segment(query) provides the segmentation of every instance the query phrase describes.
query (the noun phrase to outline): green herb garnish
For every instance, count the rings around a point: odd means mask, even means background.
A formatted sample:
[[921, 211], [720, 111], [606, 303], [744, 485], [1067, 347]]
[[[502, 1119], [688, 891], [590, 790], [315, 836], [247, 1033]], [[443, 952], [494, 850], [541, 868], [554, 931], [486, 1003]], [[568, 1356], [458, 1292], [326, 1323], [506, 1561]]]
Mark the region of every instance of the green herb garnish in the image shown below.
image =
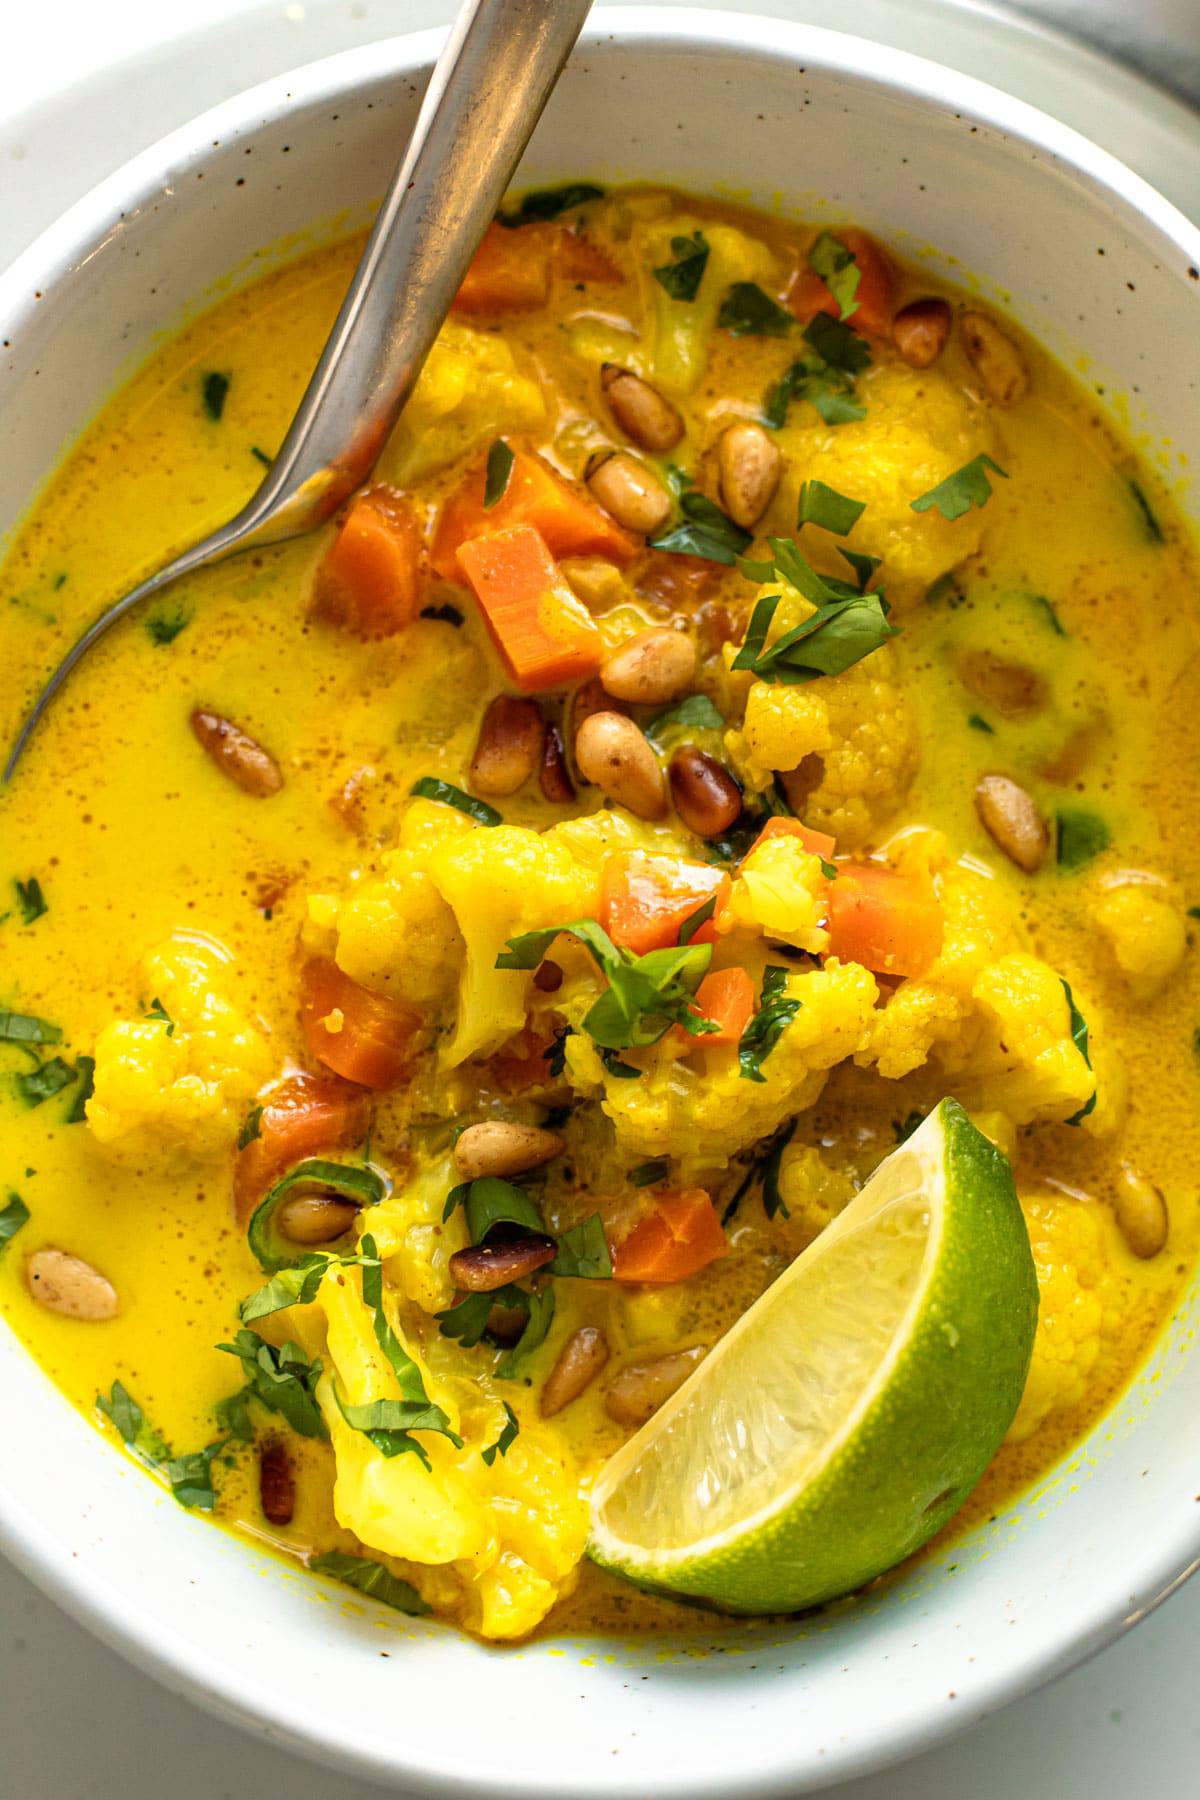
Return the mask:
[[772, 430], [785, 426], [789, 402], [794, 399], [809, 401], [825, 424], [835, 425], [853, 422], [866, 417], [866, 408], [857, 400], [852, 379], [844, 372], [832, 368], [815, 355], [795, 362], [768, 391], [763, 403], [763, 422]]
[[202, 396], [204, 409], [210, 419], [216, 422], [221, 420], [226, 400], [231, 383], [231, 378], [228, 374], [210, 370], [202, 376]]
[[698, 1018], [691, 1006], [695, 989], [711, 961], [712, 945], [687, 944], [636, 955], [624, 947], [617, 947], [596, 921], [584, 919], [528, 932], [507, 941], [507, 949], [496, 959], [496, 968], [528, 970], [538, 967], [553, 940], [562, 932], [575, 936], [588, 948], [608, 984], [582, 1021], [582, 1027], [597, 1044], [611, 1051], [657, 1043], [673, 1023], [696, 1035], [716, 1030], [712, 1022]]
[[[815, 607], [814, 613], [767, 646], [767, 637], [782, 595], [763, 595], [756, 604], [742, 645], [731, 668], [748, 670], [761, 680], [794, 686], [844, 671], [878, 648], [899, 629], [888, 622], [886, 601], [881, 593], [864, 594], [859, 586], [816, 573], [791, 539], [769, 539], [774, 558], [771, 563], [743, 561], [740, 566], [749, 579], [765, 582], [776, 578], [789, 584]], [[873, 559], [858, 559], [860, 584], [873, 573]]]
[[972, 506], [982, 508], [991, 497], [992, 490], [988, 477], [988, 471], [1007, 480], [1007, 473], [987, 453], [981, 453], [953, 473], [932, 489], [911, 502], [911, 509], [919, 514], [936, 508], [946, 520], [953, 521], [967, 513]]
[[[1073, 1043], [1084, 1059], [1089, 1069], [1093, 1068], [1089, 1048], [1089, 1032], [1087, 1024], [1075, 1001], [1070, 985], [1063, 979], [1062, 984], [1069, 1008], [1071, 1036]], [[1065, 1122], [1069, 1125], [1077, 1126], [1094, 1111], [1098, 1092], [1094, 1091], [1084, 1106]]]
[[191, 613], [177, 603], [172, 610], [149, 614], [144, 622], [146, 631], [152, 642], [159, 647], [169, 645], [184, 630], [191, 620]]
[[530, 1360], [544, 1342], [553, 1321], [555, 1310], [555, 1295], [552, 1285], [543, 1294], [528, 1294], [529, 1317], [521, 1338], [501, 1359], [494, 1372], [496, 1380], [528, 1380], [527, 1367]]
[[1058, 866], [1065, 871], [1073, 872], [1083, 867], [1106, 849], [1111, 841], [1109, 829], [1105, 821], [1097, 814], [1084, 808], [1063, 808], [1056, 814], [1056, 854]]
[[72, 1084], [76, 1078], [76, 1070], [61, 1057], [56, 1056], [38, 1065], [31, 1072], [15, 1075], [15, 1085], [18, 1093], [28, 1107], [33, 1108]]
[[411, 1616], [422, 1616], [431, 1610], [412, 1585], [394, 1575], [380, 1563], [339, 1552], [327, 1552], [310, 1559], [307, 1566], [312, 1573], [324, 1574], [393, 1609]]
[[20, 1195], [11, 1189], [8, 1194], [6, 1204], [0, 1208], [0, 1254], [1, 1256], [11, 1241], [29, 1220], [30, 1212]]
[[491, 510], [505, 494], [515, 461], [515, 454], [509, 445], [501, 438], [497, 438], [491, 445], [487, 454], [483, 505], [485, 510]]
[[671, 298], [684, 303], [694, 302], [702, 281], [709, 254], [709, 246], [701, 231], [696, 230], [689, 236], [676, 236], [671, 239], [672, 262], [654, 269], [653, 276]]
[[717, 320], [718, 327], [734, 335], [785, 336], [795, 324], [794, 317], [755, 282], [736, 282], [731, 286], [720, 307]]
[[261, 1124], [264, 1108], [262, 1104], [256, 1104], [250, 1108], [239, 1130], [236, 1142], [236, 1146], [239, 1152], [245, 1150], [250, 1144], [261, 1136]]
[[805, 480], [800, 491], [797, 525], [815, 524], [839, 536], [846, 536], [866, 509], [866, 504], [846, 497], [820, 480]]
[[848, 326], [824, 313], [816, 313], [809, 322], [801, 335], [828, 368], [850, 376], [860, 373], [871, 364], [870, 350], [865, 340]]
[[152, 999], [151, 1004], [144, 1016], [149, 1021], [161, 1022], [165, 1025], [167, 1037], [174, 1037], [175, 1023], [167, 1012], [160, 999], [156, 996]]
[[484, 826], [495, 827], [502, 823], [502, 815], [485, 802], [466, 793], [455, 785], [436, 777], [422, 777], [415, 782], [410, 790], [412, 796], [427, 798], [454, 807]]
[[1055, 635], [1065, 637], [1069, 635], [1062, 623], [1054, 603], [1048, 598], [1042, 595], [1034, 595], [1031, 602], [1043, 615], [1048, 625]]
[[856, 297], [861, 273], [853, 252], [838, 239], [828, 232], [822, 232], [808, 251], [807, 260], [809, 267], [820, 277], [838, 305], [841, 319], [845, 320], [857, 309]]
[[271, 467], [273, 459], [263, 450], [258, 446], [250, 446], [250, 454], [265, 467]]
[[549, 1275], [586, 1280], [606, 1280], [612, 1277], [612, 1262], [602, 1218], [597, 1212], [560, 1235], [555, 1259], [548, 1266]]
[[1127, 481], [1128, 490], [1134, 502], [1148, 538], [1157, 545], [1165, 542], [1165, 533], [1141, 485], [1135, 478], [1129, 477]]
[[56, 1044], [62, 1041], [62, 1031], [60, 1027], [36, 1016], [7, 1011], [0, 1011], [0, 1041], [25, 1045], [41, 1045]]
[[995, 735], [995, 729], [981, 714], [973, 713], [968, 716], [967, 723], [970, 728], [989, 735]]
[[630, 1172], [628, 1179], [632, 1185], [639, 1188], [657, 1183], [665, 1178], [669, 1170], [669, 1163], [664, 1159], [655, 1159], [643, 1163]]
[[517, 228], [525, 224], [550, 220], [602, 197], [605, 189], [592, 183], [577, 182], [550, 189], [532, 191], [524, 195], [515, 208], [497, 214], [498, 221], [507, 228]]
[[113, 1425], [124, 1443], [150, 1468], [165, 1478], [176, 1500], [188, 1509], [212, 1510], [215, 1500], [211, 1469], [212, 1460], [225, 1446], [224, 1440], [219, 1440], [198, 1451], [175, 1457], [163, 1437], [148, 1423], [142, 1409], [118, 1379], [113, 1383], [110, 1395], [97, 1397], [96, 1407]]
[[30, 877], [26, 882], [15, 878], [13, 884], [21, 911], [24, 925], [29, 926], [49, 911], [40, 882], [37, 877]]
[[491, 1466], [497, 1455], [504, 1456], [519, 1434], [520, 1426], [517, 1417], [508, 1403], [503, 1402], [506, 1422], [495, 1442], [481, 1451], [481, 1458], [486, 1466]]
[[760, 1156], [753, 1160], [722, 1215], [721, 1225], [727, 1225], [736, 1212], [741, 1201], [754, 1185], [760, 1185], [765, 1215], [772, 1220], [777, 1216], [789, 1218], [790, 1212], [783, 1199], [779, 1184], [782, 1156], [794, 1136], [798, 1121], [793, 1119], [774, 1136]]
[[649, 547], [665, 552], [695, 556], [731, 567], [752, 541], [751, 534], [740, 527], [714, 502], [689, 483], [689, 478], [678, 473], [674, 485], [677, 492], [679, 519], [668, 531], [648, 541]]
[[644, 735], [652, 741], [660, 742], [672, 731], [725, 730], [726, 720], [708, 696], [699, 693], [690, 695], [678, 705], [658, 714], [643, 727]]
[[86, 1106], [94, 1091], [95, 1058], [82, 1053], [76, 1060], [76, 1073], [78, 1085], [70, 1107], [64, 1116], [64, 1123], [73, 1124], [86, 1122]]
[[786, 1026], [801, 1008], [801, 1001], [787, 997], [788, 969], [777, 965], [768, 965], [764, 971], [759, 1009], [747, 1026], [740, 1041], [738, 1051], [741, 1078], [761, 1083], [766, 1082], [761, 1065], [777, 1043]]

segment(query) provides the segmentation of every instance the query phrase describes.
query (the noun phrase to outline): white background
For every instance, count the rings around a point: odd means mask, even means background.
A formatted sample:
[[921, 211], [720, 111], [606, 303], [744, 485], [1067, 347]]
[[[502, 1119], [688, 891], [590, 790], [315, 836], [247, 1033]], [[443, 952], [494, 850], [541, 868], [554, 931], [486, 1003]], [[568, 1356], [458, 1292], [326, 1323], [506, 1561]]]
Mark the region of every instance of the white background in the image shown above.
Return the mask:
[[[42, 0], [0, 0], [0, 262], [10, 256], [63, 206], [134, 150], [218, 97], [332, 48], [443, 19], [451, 7], [436, 0]], [[308, 1767], [285, 1752], [244, 1737], [162, 1690], [94, 1641], [0, 1562], [0, 1800], [271, 1800], [369, 1800], [378, 1788]], [[1200, 1593], [1198, 1581], [1121, 1643], [1052, 1688], [1007, 1710], [945, 1749], [839, 1791], [849, 1800], [1126, 1800], [1195, 1800], [1200, 1791], [1200, 1711], [1196, 1702]], [[788, 13], [904, 44], [1011, 87], [1101, 138], [1200, 217], [1200, 170], [1155, 167], [1154, 129], [1120, 122], [1130, 96], [1095, 109], [1086, 91], [1075, 92], [1058, 50], [1013, 33], [1009, 44], [990, 7], [960, 0], [743, 0], [738, 9]], [[1027, 10], [1059, 15], [1143, 62], [1200, 101], [1200, 0], [1027, 0]], [[168, 48], [175, 35], [220, 20], [228, 29], [196, 40], [182, 56]], [[138, 59], [117, 83], [112, 68], [127, 56]], [[4, 1455], [30, 1454], [30, 1447], [4, 1443]]]

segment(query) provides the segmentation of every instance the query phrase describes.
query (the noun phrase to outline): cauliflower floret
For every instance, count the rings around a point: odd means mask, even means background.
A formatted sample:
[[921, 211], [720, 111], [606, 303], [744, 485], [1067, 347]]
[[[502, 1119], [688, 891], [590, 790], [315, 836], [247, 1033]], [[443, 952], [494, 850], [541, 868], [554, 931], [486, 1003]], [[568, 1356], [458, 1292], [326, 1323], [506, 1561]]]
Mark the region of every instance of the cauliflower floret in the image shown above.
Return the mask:
[[434, 1004], [452, 993], [464, 953], [464, 944], [452, 912], [429, 875], [430, 859], [439, 846], [455, 843], [479, 829], [458, 810], [433, 801], [416, 800], [409, 807], [401, 823], [397, 848], [383, 854], [380, 874], [364, 880], [339, 902], [323, 895], [310, 897], [310, 916], [317, 924], [333, 926], [337, 934], [334, 958], [345, 973], [364, 985], [418, 1005]]
[[[653, 363], [647, 373], [665, 392], [681, 397], [695, 389], [706, 368], [708, 347], [721, 303], [734, 282], [753, 282], [771, 288], [777, 268], [775, 256], [765, 244], [730, 225], [696, 219], [690, 215], [671, 213], [635, 229], [635, 248], [648, 311], [654, 319]], [[690, 240], [701, 229], [709, 250], [698, 292], [688, 302], [673, 298], [653, 275], [653, 269], [668, 265], [675, 259], [674, 240]]]
[[1117, 886], [1103, 893], [1092, 905], [1092, 917], [1107, 939], [1109, 946], [1131, 992], [1139, 999], [1151, 999], [1181, 964], [1186, 950], [1186, 929], [1179, 910], [1163, 892], [1141, 883]]
[[[753, 681], [747, 693], [743, 723], [726, 734], [725, 746], [745, 786], [754, 793], [768, 788], [776, 771], [788, 773], [803, 763], [814, 775], [802, 804], [807, 823], [836, 837], [840, 849], [859, 848], [897, 810], [910, 787], [917, 763], [918, 739], [912, 709], [896, 681], [894, 656], [885, 645], [839, 675], [795, 687]], [[813, 606], [785, 583], [767, 638], [770, 644], [811, 614]], [[765, 583], [758, 595], [780, 593], [780, 583]]]
[[545, 403], [538, 384], [520, 374], [508, 342], [496, 334], [474, 330], [451, 318], [444, 323], [399, 421], [380, 459], [380, 478], [403, 487], [420, 480], [502, 433], [534, 430], [545, 419]]
[[780, 1232], [788, 1248], [797, 1253], [820, 1234], [840, 1213], [854, 1195], [854, 1184], [848, 1175], [826, 1165], [815, 1146], [793, 1143], [785, 1148], [780, 1162], [779, 1191], [789, 1217], [780, 1223]]
[[636, 1160], [667, 1156], [678, 1160], [684, 1179], [702, 1179], [724, 1169], [739, 1152], [775, 1131], [785, 1120], [815, 1104], [829, 1069], [854, 1051], [869, 1020], [876, 995], [875, 979], [858, 965], [829, 960], [823, 969], [788, 975], [786, 993], [801, 1005], [762, 1064], [763, 1083], [742, 1079], [735, 1049], [695, 1052], [704, 1068], [694, 1069], [669, 1039], [644, 1055], [623, 1053], [644, 1068], [638, 1079], [615, 1077], [607, 1070], [589, 1039], [575, 1031], [564, 1040], [566, 1071], [573, 1086], [587, 1094], [602, 1094], [602, 1107], [612, 1121], [619, 1146]]
[[1039, 1311], [1032, 1360], [1022, 1400], [1005, 1440], [1013, 1444], [1027, 1439], [1054, 1412], [1078, 1405], [1085, 1397], [1089, 1377], [1101, 1349], [1104, 1309], [1098, 1288], [1106, 1272], [1106, 1258], [1100, 1221], [1094, 1209], [1085, 1203], [1055, 1195], [1022, 1199], [1034, 1259], [1039, 1291]]
[[[847, 540], [853, 550], [882, 557], [881, 580], [894, 606], [914, 603], [936, 579], [979, 550], [995, 501], [986, 513], [974, 507], [951, 523], [935, 508], [917, 514], [911, 504], [979, 454], [996, 449], [985, 418], [964, 393], [939, 372], [880, 363], [859, 377], [858, 394], [868, 413], [863, 420], [830, 427], [820, 422], [794, 424], [778, 434], [787, 469], [773, 511], [788, 530], [796, 516], [799, 487], [803, 481], [818, 479], [867, 506]], [[832, 542], [822, 527], [804, 526], [801, 543], [815, 556]]]
[[457, 1209], [444, 1221], [443, 1214], [447, 1194], [459, 1179], [451, 1156], [436, 1158], [370, 1210], [362, 1224], [373, 1236], [385, 1264], [386, 1276], [406, 1299], [429, 1315], [452, 1306], [456, 1289], [448, 1268], [450, 1257], [469, 1243], [462, 1208]]
[[228, 957], [216, 945], [182, 934], [145, 956], [139, 971], [143, 1010], [153, 1008], [153, 1015], [112, 1022], [101, 1031], [95, 1046], [94, 1091], [87, 1103], [87, 1121], [96, 1139], [131, 1156], [175, 1151], [194, 1158], [216, 1155], [232, 1147], [251, 1098], [271, 1075], [274, 1060], [262, 1031], [228, 996]]
[[1096, 1090], [1096, 1080], [1087, 1060], [1072, 1040], [1069, 1007], [1063, 983], [1051, 968], [1034, 957], [1020, 952], [1005, 956], [982, 973], [973, 987], [973, 998], [985, 1023], [985, 1032], [970, 1059], [968, 1070], [982, 1105], [1001, 1110], [1018, 1125], [1047, 1120], [1063, 1121], [1081, 1111]]
[[[493, 1639], [526, 1636], [571, 1585], [587, 1539], [587, 1510], [572, 1463], [529, 1411], [506, 1454], [485, 1465], [480, 1452], [495, 1443], [506, 1420], [500, 1399], [489, 1382], [466, 1375], [438, 1375], [395, 1318], [393, 1328], [418, 1366], [429, 1398], [444, 1409], [464, 1444], [458, 1450], [446, 1436], [425, 1431], [419, 1439], [431, 1466], [410, 1453], [385, 1458], [364, 1434], [347, 1424], [332, 1390], [335, 1378], [346, 1406], [398, 1398], [397, 1381], [375, 1338], [356, 1272], [340, 1271], [323, 1282], [315, 1310], [324, 1316], [328, 1369], [317, 1390], [337, 1459], [333, 1504], [338, 1521], [368, 1547], [398, 1561], [398, 1571], [440, 1610], [452, 1611], [466, 1627]], [[512, 1405], [520, 1389], [503, 1390]], [[311, 1320], [305, 1329], [311, 1344], [315, 1328]]]
[[828, 948], [826, 885], [819, 857], [804, 850], [798, 838], [780, 835], [755, 845], [740, 866], [727, 903], [722, 910], [722, 929], [737, 927], [759, 931], [766, 936], [819, 956]]

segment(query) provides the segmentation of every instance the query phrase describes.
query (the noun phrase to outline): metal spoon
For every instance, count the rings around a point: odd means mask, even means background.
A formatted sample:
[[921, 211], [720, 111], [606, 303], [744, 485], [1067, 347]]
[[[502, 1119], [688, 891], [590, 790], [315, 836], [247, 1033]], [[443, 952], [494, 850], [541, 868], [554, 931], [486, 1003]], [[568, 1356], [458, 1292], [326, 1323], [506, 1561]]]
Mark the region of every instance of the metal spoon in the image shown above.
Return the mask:
[[32, 732], [74, 668], [106, 631], [135, 606], [181, 576], [253, 547], [285, 541], [319, 527], [370, 473], [410, 393], [459, 286], [585, 21], [592, 0], [465, 0], [430, 80], [415, 126], [323, 352], [278, 454], [256, 494], [233, 519], [109, 606], [80, 637], [48, 680], [16, 738], [3, 775], [10, 779]]

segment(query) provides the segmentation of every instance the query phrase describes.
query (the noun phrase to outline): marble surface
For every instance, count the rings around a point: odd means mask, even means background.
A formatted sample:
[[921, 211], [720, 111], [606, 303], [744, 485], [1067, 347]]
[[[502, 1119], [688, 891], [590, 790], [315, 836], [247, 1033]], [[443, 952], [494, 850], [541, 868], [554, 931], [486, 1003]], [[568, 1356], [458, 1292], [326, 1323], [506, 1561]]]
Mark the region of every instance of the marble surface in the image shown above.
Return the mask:
[[[4, 52], [0, 60], [0, 262], [6, 261], [91, 183], [183, 118], [256, 79], [327, 51], [449, 17], [449, 0], [182, 0], [167, 9], [157, 0], [50, 0], [18, 10], [3, 8]], [[104, 1648], [0, 1560], [0, 1797], [16, 1800], [221, 1800], [366, 1800], [380, 1789], [306, 1765], [285, 1751], [251, 1740], [169, 1693]], [[837, 1790], [850, 1800], [1120, 1800], [1135, 1790], [1155, 1800], [1193, 1800], [1199, 1788], [1200, 1720], [1194, 1701], [1194, 1647], [1200, 1632], [1200, 1581], [1121, 1642], [1052, 1687], [1008, 1709], [956, 1741], [897, 1769]], [[724, 0], [731, 10], [787, 13], [909, 47], [1008, 87], [1091, 132], [1200, 219], [1200, 157], [1180, 159], [1168, 141], [1182, 119], [1170, 101], [1150, 101], [1139, 87], [981, 0]], [[1024, 10], [1069, 24], [1200, 101], [1200, 0], [1040, 0]]]

